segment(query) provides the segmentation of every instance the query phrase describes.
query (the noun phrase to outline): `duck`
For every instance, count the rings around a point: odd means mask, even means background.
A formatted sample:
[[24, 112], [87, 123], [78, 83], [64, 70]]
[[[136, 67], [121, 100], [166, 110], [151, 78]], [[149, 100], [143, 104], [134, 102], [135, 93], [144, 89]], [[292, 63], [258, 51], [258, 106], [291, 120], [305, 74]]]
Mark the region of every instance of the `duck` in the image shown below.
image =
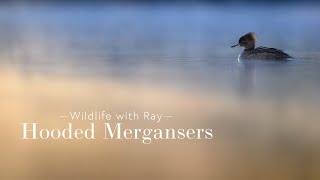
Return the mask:
[[254, 32], [250, 32], [246, 34], [242, 36], [241, 36], [236, 45], [231, 46], [231, 48], [238, 47], [244, 47], [244, 50], [239, 54], [238, 59], [239, 60], [278, 60], [283, 61], [290, 60], [294, 59], [290, 55], [279, 49], [266, 47], [261, 46], [255, 48], [255, 45], [257, 41], [257, 37]]

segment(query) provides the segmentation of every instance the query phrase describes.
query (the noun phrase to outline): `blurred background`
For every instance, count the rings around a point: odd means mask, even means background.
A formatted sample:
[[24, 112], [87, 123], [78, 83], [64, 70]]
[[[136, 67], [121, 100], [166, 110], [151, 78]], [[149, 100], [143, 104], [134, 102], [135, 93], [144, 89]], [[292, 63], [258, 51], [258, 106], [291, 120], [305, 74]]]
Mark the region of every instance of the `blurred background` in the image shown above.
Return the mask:
[[[319, 120], [320, 90], [320, 38], [318, 34], [320, 27], [320, 5], [317, 0], [299, 1], [236, 0], [216, 1], [177, 0], [171, 1], [150, 0], [132, 1], [46, 1], [34, 0], [30, 1], [1, 1], [0, 6], [0, 106], [1, 110], [0, 117], [0, 179], [24, 180], [51, 179], [196, 179], [243, 180], [253, 179], [296, 180], [316, 180], [320, 178], [320, 124]], [[20, 123], [36, 122], [43, 128], [64, 128], [70, 120], [58, 117], [72, 111], [106, 110], [113, 113], [135, 110], [139, 112], [148, 111], [173, 115], [171, 119], [158, 124], [142, 121], [125, 123], [126, 128], [213, 128], [214, 140], [180, 140], [155, 141], [150, 145], [144, 145], [139, 141], [71, 140], [21, 140], [22, 130]], [[242, 48], [229, 48], [238, 42], [238, 38], [248, 32], [255, 32], [258, 37], [258, 45], [282, 49], [297, 59], [289, 62], [239, 62], [237, 58]], [[75, 127], [87, 127], [89, 122], [74, 122]], [[101, 120], [96, 126], [103, 126]]]

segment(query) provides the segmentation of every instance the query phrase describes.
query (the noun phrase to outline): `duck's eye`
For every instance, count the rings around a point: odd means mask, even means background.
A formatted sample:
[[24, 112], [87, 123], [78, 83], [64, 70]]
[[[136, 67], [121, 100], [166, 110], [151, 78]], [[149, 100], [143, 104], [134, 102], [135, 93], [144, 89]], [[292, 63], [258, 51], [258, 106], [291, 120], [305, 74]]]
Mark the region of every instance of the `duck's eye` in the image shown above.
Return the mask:
[[239, 44], [243, 45], [247, 44], [247, 41], [241, 40], [240, 39]]

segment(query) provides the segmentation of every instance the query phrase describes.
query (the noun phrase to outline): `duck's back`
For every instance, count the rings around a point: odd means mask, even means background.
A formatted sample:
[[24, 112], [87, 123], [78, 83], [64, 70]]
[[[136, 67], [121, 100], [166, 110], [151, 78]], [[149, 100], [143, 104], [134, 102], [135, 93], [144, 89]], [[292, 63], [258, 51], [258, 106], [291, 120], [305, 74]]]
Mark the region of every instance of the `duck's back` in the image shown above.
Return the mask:
[[240, 58], [243, 59], [253, 59], [270, 60], [287, 60], [293, 57], [291, 57], [291, 56], [281, 50], [273, 48], [263, 47], [262, 46], [251, 50], [245, 50], [240, 54]]

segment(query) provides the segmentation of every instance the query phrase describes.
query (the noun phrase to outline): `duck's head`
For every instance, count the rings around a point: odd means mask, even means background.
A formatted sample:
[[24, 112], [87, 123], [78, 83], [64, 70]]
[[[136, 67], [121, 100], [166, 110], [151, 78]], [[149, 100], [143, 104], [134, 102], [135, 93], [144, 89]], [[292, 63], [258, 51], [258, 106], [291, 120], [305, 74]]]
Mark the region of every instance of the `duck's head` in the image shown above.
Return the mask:
[[238, 42], [238, 44], [231, 46], [232, 48], [237, 46], [241, 46], [245, 48], [245, 50], [250, 50], [255, 48], [255, 44], [257, 40], [257, 39], [256, 35], [252, 32], [250, 32], [246, 34], [241, 37], [240, 38]]

